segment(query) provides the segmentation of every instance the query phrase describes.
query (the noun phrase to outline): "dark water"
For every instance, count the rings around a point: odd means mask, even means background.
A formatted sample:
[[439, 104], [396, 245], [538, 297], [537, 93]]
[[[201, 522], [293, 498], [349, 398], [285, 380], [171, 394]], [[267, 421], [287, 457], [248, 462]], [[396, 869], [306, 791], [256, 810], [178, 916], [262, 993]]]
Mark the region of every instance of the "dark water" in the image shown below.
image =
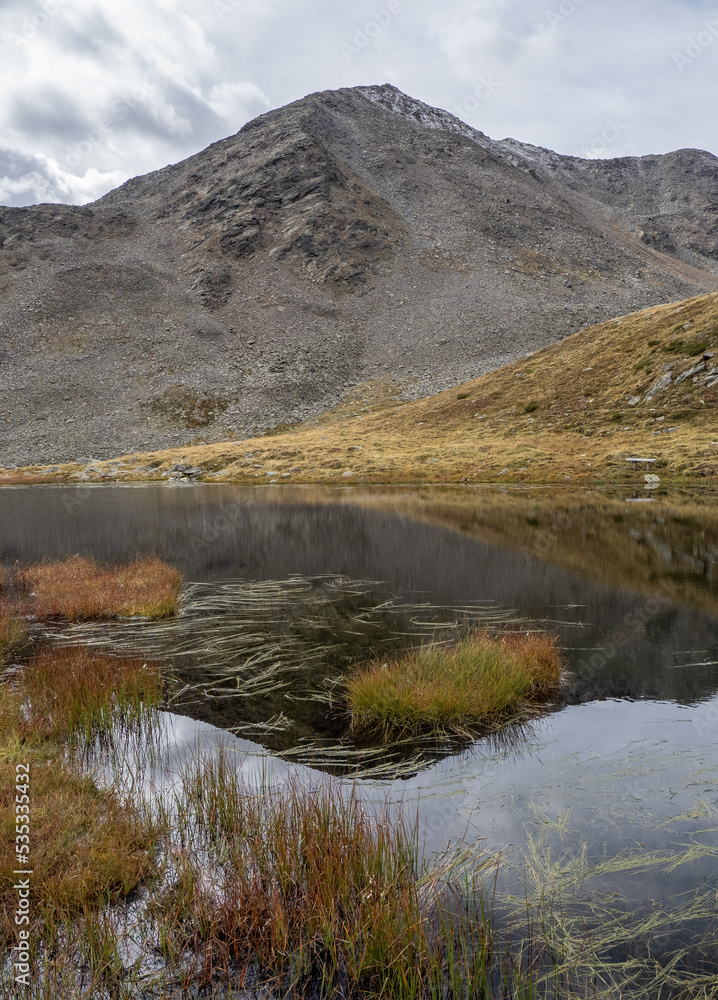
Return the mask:
[[[532, 895], [556, 891], [581, 902], [587, 913], [610, 897], [616, 904], [603, 910], [603, 925], [623, 913], [665, 912], [651, 941], [652, 954], [669, 954], [679, 943], [707, 933], [711, 912], [718, 913], [718, 733], [718, 595], [709, 539], [699, 513], [682, 520], [683, 546], [693, 560], [699, 600], [672, 599], [653, 569], [648, 587], [598, 581], [589, 564], [582, 573], [526, 553], [526, 545], [496, 545], [431, 521], [362, 505], [362, 493], [326, 493], [211, 486], [0, 489], [0, 563], [27, 562], [79, 553], [110, 561], [152, 552], [176, 563], [191, 581], [282, 580], [292, 574], [336, 574], [355, 580], [381, 581], [384, 594], [441, 605], [492, 602], [531, 618], [548, 620], [558, 630], [572, 674], [564, 699], [512, 746], [498, 748], [485, 741], [446, 756], [404, 780], [364, 782], [364, 793], [420, 811], [424, 845], [430, 853], [459, 840], [483, 838], [487, 852], [501, 851], [510, 871], [521, 872], [523, 891]], [[175, 758], [201, 738], [203, 746], [228, 743], [250, 773], [265, 751], [256, 743], [223, 734], [203, 722], [167, 717], [168, 741]], [[627, 543], [636, 538], [638, 514], [627, 504], [620, 524]], [[700, 920], [686, 915], [687, 900], [702, 906]], [[291, 767], [274, 759], [271, 764], [281, 778]], [[668, 551], [665, 577], [675, 573]], [[575, 546], [583, 544], [578, 521]], [[635, 941], [636, 955], [649, 946]], [[664, 545], [656, 534], [652, 547]]]
[[[317, 502], [318, 491], [258, 489], [202, 485], [192, 486], [6, 488], [0, 491], [0, 562], [5, 564], [88, 553], [103, 561], [119, 561], [138, 554], [155, 553], [179, 566], [188, 581], [279, 580], [293, 574], [339, 574], [354, 580], [384, 581], [387, 590], [408, 600], [425, 600], [441, 605], [489, 602], [518, 610], [527, 617], [582, 624], [582, 629], [561, 628], [570, 663], [576, 674], [566, 698], [576, 703], [608, 697], [670, 700], [688, 706], [713, 697], [718, 689], [718, 639], [716, 615], [667, 599], [656, 582], [652, 593], [639, 593], [627, 587], [593, 582], [589, 569], [581, 575], [507, 547], [488, 544], [458, 532], [390, 512], [362, 507], [358, 491], [344, 493], [345, 503]], [[718, 615], [718, 579], [699, 573], [713, 597]], [[694, 526], [696, 550], [706, 547], [699, 522]], [[631, 507], [626, 505], [625, 536], [631, 538]], [[581, 545], [580, 522], [576, 522], [577, 546]]]

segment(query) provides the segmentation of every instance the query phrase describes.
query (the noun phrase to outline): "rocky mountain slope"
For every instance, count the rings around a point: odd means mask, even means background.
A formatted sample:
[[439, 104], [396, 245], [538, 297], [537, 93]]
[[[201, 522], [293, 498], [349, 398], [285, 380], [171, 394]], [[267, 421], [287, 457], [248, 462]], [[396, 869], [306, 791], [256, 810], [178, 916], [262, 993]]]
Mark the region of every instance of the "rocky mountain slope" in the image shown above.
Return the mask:
[[407, 397], [427, 395], [495, 368], [589, 325], [632, 310], [718, 289], [718, 158], [696, 150], [608, 161], [583, 161], [510, 140], [495, 142], [451, 116], [384, 86], [319, 93], [250, 122], [239, 133], [178, 164], [130, 181], [88, 207], [49, 205], [0, 210], [0, 463], [8, 465], [93, 457], [252, 434], [324, 411], [362, 382], [393, 379]]

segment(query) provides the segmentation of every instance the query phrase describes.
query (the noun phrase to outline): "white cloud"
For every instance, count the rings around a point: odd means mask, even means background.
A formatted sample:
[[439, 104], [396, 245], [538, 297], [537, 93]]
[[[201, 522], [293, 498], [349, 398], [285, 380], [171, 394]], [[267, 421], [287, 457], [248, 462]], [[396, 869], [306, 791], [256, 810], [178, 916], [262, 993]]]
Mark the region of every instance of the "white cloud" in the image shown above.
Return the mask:
[[23, 173], [14, 178], [7, 174], [0, 178], [0, 204], [57, 203], [84, 203], [95, 200], [124, 181], [126, 177], [122, 171], [102, 173], [93, 167], [87, 168], [82, 176], [61, 167], [54, 159], [37, 155], [25, 161]]
[[399, 0], [327, 0], [144, 0], [5, 0], [0, 28], [0, 201], [22, 204], [38, 200], [87, 201], [127, 178], [182, 158], [239, 129], [248, 119], [313, 91], [389, 80], [421, 100], [457, 111], [474, 126], [496, 138], [511, 136], [573, 154], [620, 155], [666, 151], [691, 144], [718, 152], [718, 122], [713, 110], [714, 78], [718, 53], [718, 11], [701, 0], [490, 0]]

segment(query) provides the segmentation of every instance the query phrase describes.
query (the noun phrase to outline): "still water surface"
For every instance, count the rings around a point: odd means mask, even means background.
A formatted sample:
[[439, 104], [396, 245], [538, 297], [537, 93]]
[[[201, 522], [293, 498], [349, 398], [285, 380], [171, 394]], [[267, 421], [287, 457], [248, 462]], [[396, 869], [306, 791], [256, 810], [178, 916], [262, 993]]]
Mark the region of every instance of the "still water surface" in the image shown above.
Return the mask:
[[[362, 794], [419, 811], [426, 852], [441, 851], [448, 843], [480, 837], [487, 852], [502, 851], [501, 885], [513, 893], [558, 890], [586, 902], [613, 897], [616, 913], [682, 910], [688, 898], [701, 900], [702, 921], [677, 919], [672, 931], [657, 932], [650, 945], [656, 955], [706, 928], [705, 910], [718, 912], [718, 551], [715, 509], [712, 497], [659, 497], [650, 504], [631, 505], [631, 495], [537, 491], [249, 489], [229, 486], [19, 487], [0, 491], [0, 563], [87, 554], [109, 562], [152, 552], [180, 566], [186, 580], [218, 585], [234, 580], [282, 582], [294, 574], [373, 582], [372, 599], [455, 607], [473, 604], [502, 608], [557, 630], [571, 674], [561, 701], [504, 747], [485, 740], [428, 757], [402, 778], [359, 778]], [[238, 701], [210, 700], [164, 718], [167, 753], [163, 776], [200, 744], [204, 749], [227, 745], [250, 777], [270, 767], [279, 781], [298, 767], [271, 753], [286, 748], [279, 737], [240, 739], [235, 728], [249, 717]], [[303, 738], [325, 737], [318, 715], [294, 713]], [[283, 694], [266, 707], [266, 716], [293, 709]]]

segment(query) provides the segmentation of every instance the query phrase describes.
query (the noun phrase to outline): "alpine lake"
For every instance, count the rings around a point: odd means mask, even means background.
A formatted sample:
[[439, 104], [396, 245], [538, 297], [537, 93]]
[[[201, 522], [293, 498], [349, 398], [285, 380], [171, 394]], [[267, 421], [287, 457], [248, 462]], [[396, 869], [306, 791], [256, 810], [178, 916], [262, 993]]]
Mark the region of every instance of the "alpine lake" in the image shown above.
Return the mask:
[[[696, 489], [433, 487], [258, 487], [174, 483], [160, 485], [22, 486], [0, 489], [0, 563], [6, 567], [81, 554], [109, 564], [154, 554], [182, 570], [180, 612], [174, 619], [46, 626], [46, 639], [153, 657], [167, 674], [167, 701], [156, 722], [150, 747], [128, 736], [121, 757], [99, 744], [87, 764], [98, 782], [136, 790], [161, 801], [189, 760], [223, 758], [250, 784], [332, 783], [393, 816], [415, 821], [421, 856], [427, 865], [462, 856], [490, 900], [494, 922], [513, 943], [538, 932], [572, 990], [551, 990], [549, 976], [530, 996], [689, 998], [718, 996], [718, 492]], [[447, 641], [475, 626], [547, 630], [557, 635], [567, 670], [559, 697], [521, 722], [486, 736], [396, 740], [392, 745], [353, 737], [332, 704], [337, 684], [353, 665], [423, 641]]]

